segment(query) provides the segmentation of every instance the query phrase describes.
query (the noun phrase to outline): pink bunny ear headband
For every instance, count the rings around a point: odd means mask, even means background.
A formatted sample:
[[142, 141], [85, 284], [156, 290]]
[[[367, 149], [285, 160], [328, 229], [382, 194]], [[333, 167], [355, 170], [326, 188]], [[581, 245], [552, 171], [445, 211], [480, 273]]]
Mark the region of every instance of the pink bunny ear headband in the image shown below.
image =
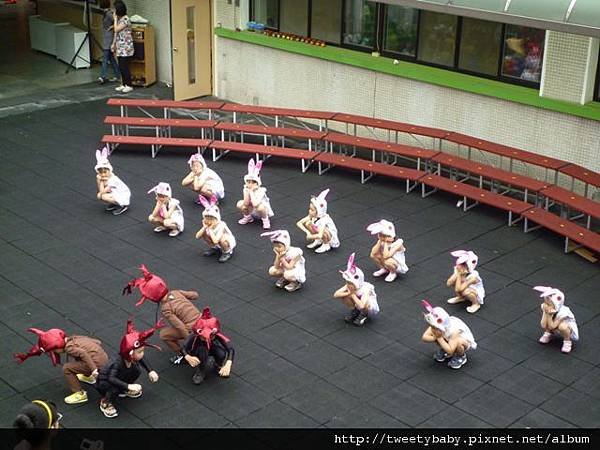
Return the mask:
[[287, 249], [290, 245], [290, 236], [287, 230], [274, 230], [276, 231], [265, 232], [260, 235], [263, 237], [269, 237], [271, 242], [277, 242], [283, 244]]
[[109, 153], [109, 148], [107, 144], [100, 150], [96, 150], [95, 157], [96, 155], [96, 161], [95, 170], [97, 173], [100, 168], [106, 168], [112, 171], [112, 167], [108, 159]]
[[264, 161], [257, 160], [256, 164], [253, 158], [248, 163], [248, 173], [244, 177], [244, 181], [250, 181], [248, 180], [256, 181], [260, 185], [261, 183], [260, 172]]
[[356, 266], [355, 261], [355, 252], [349, 256], [347, 263], [346, 271], [340, 271], [340, 272], [345, 280], [351, 283], [359, 290], [364, 281], [364, 274], [361, 269]]
[[170, 197], [172, 196], [171, 188], [169, 184], [164, 182], [161, 182], [148, 191], [148, 194], [155, 192], [156, 194], [163, 195]]
[[198, 161], [205, 169], [206, 165], [205, 161], [202, 155], [198, 153], [195, 153], [190, 157], [188, 161], [188, 165], [191, 167], [193, 162]]
[[327, 212], [327, 208], [328, 206], [326, 198], [327, 194], [331, 191], [329, 188], [320, 193], [318, 196], [310, 198], [312, 203], [316, 209], [317, 213], [317, 217], [323, 217]]
[[384, 219], [383, 219], [378, 222], [370, 224], [367, 229], [372, 235], [379, 234], [383, 234], [387, 236], [394, 237], [396, 236], [395, 228], [392, 223]]
[[427, 300], [422, 300], [422, 304], [425, 310], [424, 317], [427, 323], [431, 326], [443, 331], [446, 329], [449, 323], [449, 315], [443, 308], [439, 307], [432, 307]]
[[540, 297], [545, 298], [549, 297], [556, 308], [560, 309], [564, 303], [564, 299], [565, 297], [563, 292], [558, 289], [550, 287], [544, 286], [535, 286], [533, 289], [540, 292]]
[[213, 217], [220, 221], [221, 219], [219, 207], [217, 206], [218, 200], [216, 196], [214, 195], [211, 196], [210, 200], [208, 200], [203, 196], [199, 194], [199, 199], [201, 203], [205, 209], [202, 214], [204, 217], [208, 216]]
[[473, 271], [476, 267], [478, 262], [478, 256], [474, 252], [470, 251], [460, 250], [451, 252], [451, 255], [457, 258], [456, 265], [461, 264], [466, 264], [469, 270], [469, 271]]

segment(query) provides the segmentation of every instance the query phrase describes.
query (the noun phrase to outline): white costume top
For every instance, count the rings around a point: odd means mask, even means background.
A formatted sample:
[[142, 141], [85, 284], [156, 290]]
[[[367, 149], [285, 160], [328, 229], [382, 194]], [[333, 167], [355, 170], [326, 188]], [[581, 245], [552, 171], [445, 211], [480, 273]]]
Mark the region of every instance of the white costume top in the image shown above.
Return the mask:
[[[571, 338], [574, 342], [579, 340], [578, 330], [578, 326], [574, 315], [569, 307], [563, 306], [557, 312], [555, 320], [559, 320], [567, 322], [571, 330]], [[554, 334], [560, 334], [557, 329]]]
[[332, 236], [331, 240], [329, 244], [332, 248], [338, 248], [340, 245], [337, 228], [331, 217], [327, 214], [326, 214], [319, 218], [312, 218], [310, 223], [313, 233], [321, 232], [323, 229], [327, 229]]
[[448, 341], [458, 328], [461, 337], [468, 341], [469, 345], [469, 349], [475, 350], [477, 348], [477, 344], [471, 331], [467, 325], [459, 318], [454, 316], [450, 316], [450, 326], [444, 331], [443, 336]]
[[293, 260], [298, 256], [300, 257], [295, 266], [293, 270], [296, 281], [303, 283], [306, 281], [305, 260], [303, 253], [301, 249], [297, 247], [289, 247], [281, 258], [285, 258], [286, 262], [289, 263]]
[[170, 218], [176, 224], [178, 229], [180, 232], [184, 230], [184, 220], [183, 211], [180, 205], [180, 201], [174, 198], [170, 198], [166, 206], [162, 204], [158, 212], [160, 217], [164, 219], [172, 206], [176, 206]]
[[[398, 264], [397, 273], [403, 274], [407, 273], [409, 269], [405, 261], [405, 250], [401, 250], [394, 253], [392, 257]], [[398, 244], [403, 245], [403, 239], [398, 239], [391, 244], [392, 246]]]
[[218, 174], [213, 170], [207, 167], [204, 167], [203, 171], [206, 172], [207, 176], [206, 182], [210, 189], [219, 200], [223, 199], [225, 195], [224, 185], [222, 180]]
[[481, 278], [477, 270], [472, 270], [467, 276], [467, 278], [473, 276], [476, 278], [476, 282], [470, 285], [469, 287], [475, 290], [477, 294], [477, 299], [479, 304], [484, 304], [485, 292], [484, 286]]
[[[235, 238], [225, 222], [220, 220], [214, 229], [207, 228], [206, 233], [210, 232], [210, 234], [223, 232], [223, 236], [229, 243], [231, 252], [236, 246], [236, 242]], [[217, 244], [217, 248], [221, 248], [219, 244]]]
[[115, 199], [119, 206], [129, 206], [131, 194], [130, 190], [126, 184], [117, 176], [113, 173], [110, 178], [106, 182], [106, 186], [110, 187], [110, 193]]
[[[259, 204], [263, 202], [265, 206], [268, 213], [268, 217], [272, 217], [274, 214], [270, 204], [270, 201], [266, 193], [267, 189], [261, 186], [261, 187], [257, 188], [255, 197], [259, 199]], [[252, 210], [252, 215], [256, 215], [255, 210], [256, 205], [252, 205], [253, 211]], [[244, 188], [244, 192], [246, 190], [245, 186]]]
[[369, 302], [368, 309], [370, 314], [376, 314], [380, 311], [375, 290], [373, 285], [367, 282], [363, 282], [361, 288], [356, 291], [357, 297], [362, 300], [362, 297], [367, 294], [369, 294]]

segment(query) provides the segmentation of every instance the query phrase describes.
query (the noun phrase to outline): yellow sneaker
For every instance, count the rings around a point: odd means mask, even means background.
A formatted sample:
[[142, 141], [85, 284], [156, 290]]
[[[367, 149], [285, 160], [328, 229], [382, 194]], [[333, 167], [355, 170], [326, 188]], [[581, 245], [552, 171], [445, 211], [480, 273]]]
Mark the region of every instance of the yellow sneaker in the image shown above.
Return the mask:
[[88, 399], [86, 391], [80, 391], [72, 394], [64, 399], [65, 403], [70, 404], [75, 404], [87, 402]]
[[82, 374], [77, 374], [77, 377], [79, 381], [89, 384], [95, 384], [96, 380], [94, 377], [89, 376], [89, 377]]

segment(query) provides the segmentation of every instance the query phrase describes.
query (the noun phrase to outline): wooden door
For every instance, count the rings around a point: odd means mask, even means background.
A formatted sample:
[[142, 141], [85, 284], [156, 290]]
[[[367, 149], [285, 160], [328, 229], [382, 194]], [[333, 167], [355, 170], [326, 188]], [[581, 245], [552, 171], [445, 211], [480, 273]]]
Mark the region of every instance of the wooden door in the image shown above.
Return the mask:
[[183, 100], [212, 94], [212, 35], [211, 0], [171, 0], [172, 59], [174, 94], [174, 100]]

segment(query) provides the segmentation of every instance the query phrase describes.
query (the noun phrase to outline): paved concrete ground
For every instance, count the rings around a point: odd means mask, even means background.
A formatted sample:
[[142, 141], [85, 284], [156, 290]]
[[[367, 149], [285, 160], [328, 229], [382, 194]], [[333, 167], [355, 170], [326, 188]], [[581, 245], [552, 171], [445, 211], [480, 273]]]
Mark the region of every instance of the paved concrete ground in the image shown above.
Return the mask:
[[[204, 247], [193, 238], [201, 220], [201, 210], [178, 184], [186, 172], [186, 154], [168, 150], [152, 161], [148, 151], [118, 149], [111, 160], [116, 172], [134, 191], [131, 210], [118, 218], [106, 213], [95, 199], [94, 150], [105, 129], [101, 119], [111, 111], [102, 99], [0, 118], [0, 425], [10, 426], [16, 410], [30, 398], [52, 398], [59, 406], [68, 427], [600, 427], [600, 353], [595, 345], [600, 337], [599, 268], [573, 255], [563, 255], [561, 239], [543, 230], [524, 235], [518, 227], [507, 228], [504, 214], [481, 206], [465, 214], [455, 207], [456, 199], [439, 193], [423, 200], [417, 193], [404, 194], [400, 183], [378, 177], [362, 186], [357, 174], [335, 169], [320, 178], [313, 169], [302, 175], [298, 164], [274, 159], [266, 161], [263, 174], [276, 214], [273, 227], [290, 229], [294, 243], [302, 244], [302, 235], [293, 225], [306, 212], [309, 196], [330, 186], [330, 211], [340, 230], [342, 248], [321, 256], [306, 250], [308, 281], [303, 289], [291, 295], [276, 289], [266, 274], [273, 255], [268, 240], [259, 237], [259, 225], [238, 226], [235, 202], [239, 197], [247, 159], [231, 155], [211, 165], [224, 178], [227, 194], [221, 212], [239, 241], [234, 258], [224, 266], [201, 256]], [[154, 386], [143, 378], [144, 397], [119, 401], [120, 417], [106, 420], [97, 408], [98, 395], [91, 390], [88, 404], [69, 406], [61, 402], [66, 393], [60, 368], [53, 368], [45, 355], [17, 366], [10, 354], [28, 350], [34, 338], [25, 329], [60, 327], [69, 332], [97, 336], [114, 355], [128, 318], [133, 315], [140, 330], [153, 322], [154, 306], [133, 307], [138, 296], [121, 297], [121, 288], [135, 275], [141, 262], [160, 275], [174, 288], [199, 290], [198, 306], [210, 305], [237, 349], [231, 379], [211, 378], [202, 386], [191, 385], [192, 368], [169, 366], [167, 354], [149, 350], [146, 356], [162, 377]], [[480, 257], [480, 270], [488, 293], [485, 306], [473, 317], [460, 306], [447, 306], [470, 325], [479, 344], [464, 368], [455, 372], [431, 359], [433, 348], [419, 342], [424, 327], [419, 300], [425, 298], [440, 306], [451, 293], [443, 286], [452, 265], [450, 250], [473, 249]], [[563, 289], [579, 323], [582, 340], [569, 357], [560, 353], [558, 343], [539, 345], [539, 302], [532, 285], [549, 284]], [[344, 308], [330, 296], [342, 282], [339, 272], [352, 250], [377, 291], [382, 313], [362, 329], [343, 323]], [[368, 253], [372, 240], [364, 227], [380, 218], [392, 219], [407, 248], [408, 273], [392, 284], [373, 279]], [[186, 231], [176, 238], [155, 234], [145, 220], [154, 202], [145, 192], [159, 181], [170, 181], [186, 215]]]

